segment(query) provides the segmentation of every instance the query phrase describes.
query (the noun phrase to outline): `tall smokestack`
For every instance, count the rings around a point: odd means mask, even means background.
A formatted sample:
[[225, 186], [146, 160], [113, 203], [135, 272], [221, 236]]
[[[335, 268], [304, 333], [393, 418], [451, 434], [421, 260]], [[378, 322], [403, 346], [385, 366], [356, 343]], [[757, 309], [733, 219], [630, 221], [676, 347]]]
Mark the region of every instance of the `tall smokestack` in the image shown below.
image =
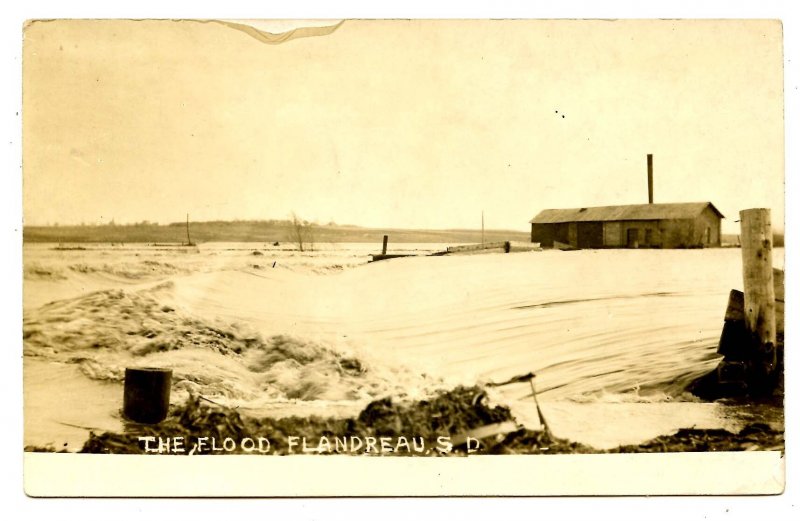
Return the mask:
[[653, 154], [647, 154], [648, 183], [648, 200], [649, 204], [653, 204], [654, 200], [653, 199]]

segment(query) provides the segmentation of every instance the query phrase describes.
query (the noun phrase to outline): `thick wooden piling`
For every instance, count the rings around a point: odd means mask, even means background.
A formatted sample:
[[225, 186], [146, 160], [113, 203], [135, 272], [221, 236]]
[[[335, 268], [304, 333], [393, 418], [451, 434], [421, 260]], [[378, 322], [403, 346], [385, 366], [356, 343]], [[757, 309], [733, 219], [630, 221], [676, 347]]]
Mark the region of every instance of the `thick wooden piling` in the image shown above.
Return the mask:
[[772, 236], [770, 210], [762, 208], [744, 210], [740, 212], [744, 287], [744, 309], [746, 326], [757, 344], [762, 371], [768, 375], [772, 373], [777, 365], [776, 346], [777, 342], [776, 333], [775, 295], [772, 260]]
[[139, 423], [157, 423], [165, 419], [169, 408], [172, 370], [157, 368], [126, 368], [124, 386], [123, 413], [126, 418]]
[[744, 292], [731, 290], [728, 301], [723, 329], [717, 352], [724, 357], [715, 370], [693, 382], [689, 387], [690, 392], [702, 398], [709, 399], [747, 395], [759, 399], [783, 399], [784, 299], [783, 271], [772, 267], [772, 236], [769, 209], [750, 209], [740, 212]]
[[388, 240], [388, 235], [384, 235], [383, 237], [382, 254], [382, 255], [386, 255], [387, 254]]

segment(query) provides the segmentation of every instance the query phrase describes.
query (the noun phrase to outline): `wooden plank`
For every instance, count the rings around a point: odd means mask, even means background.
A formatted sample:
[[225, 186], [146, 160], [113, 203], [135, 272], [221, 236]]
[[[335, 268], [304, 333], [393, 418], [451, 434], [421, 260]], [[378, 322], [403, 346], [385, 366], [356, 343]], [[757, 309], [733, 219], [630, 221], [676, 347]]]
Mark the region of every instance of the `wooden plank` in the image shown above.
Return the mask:
[[579, 249], [569, 244], [563, 243], [558, 241], [554, 241], [554, 248], [558, 249], [562, 251], [574, 251]]
[[369, 262], [374, 262], [378, 261], [404, 257], [413, 257], [419, 255], [413, 254], [370, 254], [373, 259]]
[[745, 321], [744, 304], [744, 296], [743, 292], [736, 290], [731, 290], [730, 292], [724, 320], [727, 321]]
[[505, 248], [506, 241], [500, 242], [492, 242], [481, 244], [473, 244], [467, 245], [453, 246], [447, 247], [447, 253], [460, 253], [465, 252], [485, 250], [494, 249], [501, 249]]
[[445, 253], [449, 256], [454, 255], [458, 256], [473, 255], [487, 254], [496, 253], [506, 253], [505, 248], [490, 248], [492, 249], [469, 250], [465, 251], [447, 252]]
[[[726, 321], [745, 321], [744, 304], [744, 296], [743, 292], [736, 290], [731, 290], [724, 319]], [[782, 291], [778, 293], [778, 287], [776, 282], [776, 296], [775, 305], [776, 327], [776, 332], [783, 333], [783, 322], [784, 304], [783, 300], [777, 297], [782, 295]]]
[[515, 241], [510, 241], [510, 252], [519, 252], [538, 251], [542, 251], [541, 244], [539, 243], [526, 243]]
[[542, 251], [541, 243], [533, 243], [513, 241], [500, 241], [481, 244], [474, 244], [454, 246], [447, 247], [446, 252], [436, 254], [461, 254], [515, 252]]

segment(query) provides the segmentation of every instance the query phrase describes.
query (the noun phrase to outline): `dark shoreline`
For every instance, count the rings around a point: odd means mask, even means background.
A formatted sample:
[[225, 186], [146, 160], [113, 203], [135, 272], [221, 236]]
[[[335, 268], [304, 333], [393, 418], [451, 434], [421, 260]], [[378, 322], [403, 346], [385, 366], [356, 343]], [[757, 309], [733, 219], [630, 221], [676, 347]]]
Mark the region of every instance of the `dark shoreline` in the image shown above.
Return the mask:
[[[440, 392], [432, 399], [411, 403], [395, 403], [388, 398], [371, 402], [356, 418], [339, 419], [318, 417], [254, 418], [240, 415], [236, 410], [210, 404], [197, 397], [173, 408], [167, 419], [156, 425], [130, 424], [124, 433], [93, 433], [79, 452], [113, 454], [157, 454], [157, 440], [171, 443], [169, 454], [246, 454], [285, 455], [303, 453], [397, 456], [466, 456], [470, 454], [588, 454], [767, 450], [784, 452], [784, 433], [765, 424], [753, 423], [736, 433], [721, 429], [681, 429], [673, 434], [663, 435], [637, 445], [626, 445], [604, 450], [552, 436], [546, 431], [533, 431], [516, 425], [509, 408], [485, 405], [483, 390], [477, 387], [459, 387], [450, 391]], [[25, 447], [28, 452], [56, 452], [53, 447]], [[257, 450], [255, 440], [268, 440], [268, 452]], [[361, 444], [358, 449], [346, 446], [348, 438]], [[468, 447], [464, 440], [470, 433], [475, 437]], [[184, 450], [174, 451], [176, 439]], [[509, 425], [513, 428], [497, 429], [497, 435], [491, 429]], [[312, 449], [304, 450], [306, 441]]]

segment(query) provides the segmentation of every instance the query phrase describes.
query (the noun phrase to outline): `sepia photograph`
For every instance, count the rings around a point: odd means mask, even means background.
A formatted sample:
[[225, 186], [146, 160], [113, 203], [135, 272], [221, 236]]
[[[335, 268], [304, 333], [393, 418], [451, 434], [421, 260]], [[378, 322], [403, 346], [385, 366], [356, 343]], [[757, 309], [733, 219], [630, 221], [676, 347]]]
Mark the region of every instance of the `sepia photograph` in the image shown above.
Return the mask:
[[[713, 494], [781, 494], [785, 485], [784, 335], [785, 209], [783, 25], [780, 20], [752, 19], [456, 19], [220, 20], [212, 19], [29, 19], [22, 30], [22, 346], [25, 487], [28, 495], [215, 495], [186, 485], [198, 476], [276, 471], [272, 480], [219, 493], [242, 496]], [[190, 481], [164, 484], [129, 478], [131, 489], [112, 489], [105, 477], [124, 464], [157, 475], [161, 467]], [[309, 487], [278, 477], [300, 465], [314, 474], [360, 478], [321, 481]], [[501, 480], [435, 482], [438, 470], [451, 476], [504, 475]], [[523, 468], [564, 472], [562, 480], [538, 471], [534, 481], [510, 481]], [[93, 472], [98, 484], [73, 478]]]

